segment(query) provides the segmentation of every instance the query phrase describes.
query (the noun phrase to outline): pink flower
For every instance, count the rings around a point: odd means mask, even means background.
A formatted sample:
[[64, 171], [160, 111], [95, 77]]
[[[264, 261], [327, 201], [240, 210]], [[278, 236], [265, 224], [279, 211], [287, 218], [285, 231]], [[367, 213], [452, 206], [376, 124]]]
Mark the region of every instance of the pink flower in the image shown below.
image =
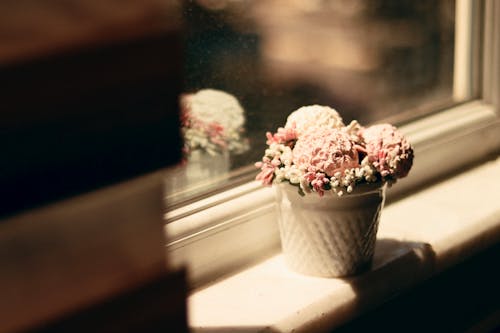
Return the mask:
[[311, 185], [314, 191], [318, 193], [320, 197], [324, 195], [325, 187], [329, 185], [330, 181], [323, 172], [307, 172], [304, 176], [304, 177]]
[[390, 176], [394, 178], [402, 178], [406, 176], [411, 169], [414, 155], [413, 150], [408, 140], [393, 126], [389, 124], [381, 124], [362, 129], [360, 133], [365, 142], [368, 160], [380, 173], [383, 178]]
[[298, 139], [293, 150], [293, 163], [302, 169], [312, 172], [322, 172], [331, 177], [338, 172], [342, 173], [347, 169], [358, 167], [359, 163], [358, 152], [355, 144], [347, 133], [338, 129], [334, 129], [323, 127], [318, 127], [311, 130]]
[[278, 128], [277, 132], [273, 134], [272, 135], [270, 131], [266, 133], [267, 140], [266, 142], [269, 146], [273, 143], [289, 145], [294, 143], [297, 138], [297, 133], [294, 126], [293, 126], [289, 128], [284, 128], [282, 127]]
[[269, 186], [274, 182], [280, 183], [286, 181], [295, 186], [299, 185], [299, 194], [304, 195], [315, 191], [321, 197], [327, 192], [333, 192], [340, 196], [346, 193], [352, 193], [356, 186], [363, 183], [386, 182], [391, 183], [407, 175], [412, 166], [414, 155], [412, 147], [406, 138], [391, 125], [387, 124], [372, 126], [364, 129], [356, 120], [345, 126], [336, 111], [328, 107], [313, 105], [300, 108], [292, 113], [288, 118], [285, 127], [281, 127], [274, 133], [266, 133], [268, 147], [261, 162], [254, 164], [261, 169], [256, 179]]
[[262, 170], [260, 172], [256, 177], [256, 180], [260, 180], [261, 181], [263, 185], [269, 186], [271, 185], [274, 178], [274, 174], [275, 168], [271, 163], [259, 162], [258, 162], [254, 165]]

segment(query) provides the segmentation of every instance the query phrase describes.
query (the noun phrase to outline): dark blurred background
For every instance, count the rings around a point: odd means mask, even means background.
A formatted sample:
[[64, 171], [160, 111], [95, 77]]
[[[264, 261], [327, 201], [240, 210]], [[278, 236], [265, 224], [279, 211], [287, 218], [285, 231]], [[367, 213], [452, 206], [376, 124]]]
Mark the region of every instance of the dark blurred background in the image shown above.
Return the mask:
[[0, 217], [109, 185], [159, 169], [180, 161], [180, 141], [177, 98], [181, 91], [181, 23], [178, 5], [156, 0], [149, 0], [143, 3], [130, 3], [70, 0], [66, 1], [4, 1], [0, 3], [0, 155]]
[[265, 144], [265, 133], [283, 125], [288, 114], [303, 105], [318, 104], [328, 105], [338, 110], [346, 122], [355, 119], [364, 124], [385, 120], [400, 123], [452, 104], [454, 37], [454, 0], [399, 1], [393, 0], [316, 1], [296, 0], [290, 1], [270, 0], [264, 1], [198, 0], [185, 2], [184, 17], [186, 24], [184, 82], [187, 91], [209, 88], [221, 89], [235, 95], [245, 108], [247, 117], [246, 130], [252, 148], [246, 154], [231, 156], [233, 171], [261, 159]]

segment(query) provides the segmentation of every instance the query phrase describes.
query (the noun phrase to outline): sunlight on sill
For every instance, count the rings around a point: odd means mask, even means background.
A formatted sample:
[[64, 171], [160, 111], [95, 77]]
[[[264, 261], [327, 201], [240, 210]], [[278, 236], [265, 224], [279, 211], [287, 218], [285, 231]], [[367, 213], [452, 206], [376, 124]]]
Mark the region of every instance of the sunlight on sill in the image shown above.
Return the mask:
[[281, 255], [274, 256], [256, 265], [192, 294], [188, 300], [190, 327], [195, 332], [318, 332], [328, 331], [375, 307], [400, 292], [410, 289], [428, 278], [453, 266], [500, 241], [500, 206], [497, 201], [500, 196], [499, 176], [500, 172], [500, 158], [456, 176], [390, 205], [383, 210], [378, 236], [374, 261], [370, 271], [354, 277], [342, 279], [333, 279], [310, 277], [297, 274], [286, 268]]

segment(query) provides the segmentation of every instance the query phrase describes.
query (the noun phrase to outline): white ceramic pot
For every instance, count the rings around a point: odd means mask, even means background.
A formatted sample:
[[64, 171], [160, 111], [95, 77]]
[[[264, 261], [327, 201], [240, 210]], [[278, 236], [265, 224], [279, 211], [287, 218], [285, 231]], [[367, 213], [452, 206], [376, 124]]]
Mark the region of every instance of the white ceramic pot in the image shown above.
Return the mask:
[[370, 267], [373, 256], [380, 214], [385, 200], [385, 185], [359, 185], [353, 193], [340, 197], [333, 193], [327, 193], [321, 198], [315, 192], [302, 197], [297, 193], [298, 188], [287, 183], [275, 186], [277, 202], [280, 232], [283, 252], [287, 265], [293, 270], [303, 274], [324, 277], [342, 277], [356, 274]]

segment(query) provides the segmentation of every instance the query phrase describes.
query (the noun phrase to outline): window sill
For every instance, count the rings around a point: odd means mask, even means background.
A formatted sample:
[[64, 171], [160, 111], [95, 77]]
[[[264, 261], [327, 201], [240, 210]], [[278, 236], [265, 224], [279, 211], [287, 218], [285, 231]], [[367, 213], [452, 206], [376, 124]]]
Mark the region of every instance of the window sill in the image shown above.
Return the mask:
[[[260, 260], [279, 250], [280, 244], [275, 214], [273, 190], [253, 181], [168, 212], [165, 217], [167, 222], [165, 228], [168, 241], [167, 250], [172, 265], [188, 266], [190, 287], [197, 288]], [[415, 147], [416, 158], [410, 174], [387, 192], [387, 204], [436, 179], [441, 179], [467, 166], [482, 160], [500, 150], [500, 139], [497, 134], [500, 129], [500, 120], [493, 106], [475, 100], [408, 124], [401, 128]], [[441, 163], [449, 159], [450, 163]]]
[[500, 175], [500, 158], [498, 158], [387, 206], [382, 213], [375, 256], [372, 269], [356, 277], [344, 279], [328, 279], [303, 276], [290, 271], [285, 266], [281, 255], [276, 255], [210, 286], [195, 292], [188, 299], [189, 324], [194, 332], [323, 332], [343, 324], [394, 296], [459, 263], [475, 254], [500, 242], [500, 206], [497, 201], [500, 196], [500, 187], [496, 175]]

